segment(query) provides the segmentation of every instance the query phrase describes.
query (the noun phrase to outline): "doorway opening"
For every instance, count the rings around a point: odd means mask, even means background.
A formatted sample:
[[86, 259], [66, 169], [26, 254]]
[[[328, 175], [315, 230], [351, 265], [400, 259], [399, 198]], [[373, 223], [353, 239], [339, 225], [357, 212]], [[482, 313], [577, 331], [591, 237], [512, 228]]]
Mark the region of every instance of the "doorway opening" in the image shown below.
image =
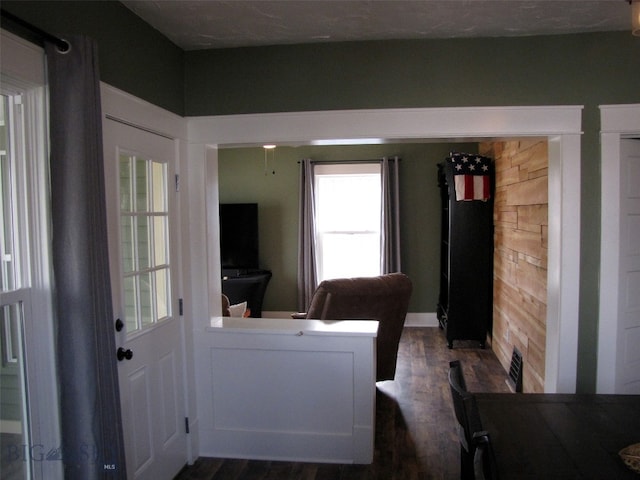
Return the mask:
[[600, 107], [602, 131], [601, 136], [602, 159], [601, 178], [601, 228], [599, 328], [598, 341], [597, 393], [640, 394], [640, 358], [637, 347], [640, 336], [640, 305], [638, 301], [640, 289], [640, 256], [637, 248], [640, 229], [637, 180], [640, 176], [640, 104], [626, 105], [604, 105]]
[[[374, 138], [390, 141], [425, 139], [452, 141], [540, 137], [547, 139], [549, 158], [548, 177], [549, 201], [547, 299], [547, 325], [544, 391], [549, 393], [560, 392], [575, 392], [577, 371], [580, 234], [580, 166], [581, 106], [551, 106], [547, 107], [507, 107], [396, 109], [385, 110], [306, 112], [191, 118], [188, 125], [194, 152], [199, 151], [204, 175], [208, 178], [207, 190], [217, 193], [217, 163], [218, 147], [268, 144], [294, 145], [337, 139], [349, 140]], [[206, 271], [212, 291], [219, 283], [219, 260], [213, 251]], [[218, 241], [217, 224], [207, 225], [208, 241], [215, 245]]]

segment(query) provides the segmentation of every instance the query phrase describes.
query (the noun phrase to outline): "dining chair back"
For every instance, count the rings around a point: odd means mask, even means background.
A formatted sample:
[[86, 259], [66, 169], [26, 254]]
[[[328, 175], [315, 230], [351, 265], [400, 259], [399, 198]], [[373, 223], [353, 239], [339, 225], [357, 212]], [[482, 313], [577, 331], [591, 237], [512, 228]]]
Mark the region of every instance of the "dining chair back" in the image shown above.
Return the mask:
[[460, 361], [451, 361], [448, 378], [453, 404], [454, 413], [457, 422], [458, 436], [461, 447], [461, 462], [460, 466], [462, 479], [473, 479], [473, 464], [475, 447], [472, 442], [472, 437], [474, 432], [482, 431], [482, 426], [475, 398], [473, 394], [467, 391], [464, 375]]
[[475, 449], [473, 466], [474, 474], [474, 480], [497, 480], [498, 478], [495, 456], [491, 442], [489, 432], [485, 431], [474, 432], [472, 439], [472, 443]]

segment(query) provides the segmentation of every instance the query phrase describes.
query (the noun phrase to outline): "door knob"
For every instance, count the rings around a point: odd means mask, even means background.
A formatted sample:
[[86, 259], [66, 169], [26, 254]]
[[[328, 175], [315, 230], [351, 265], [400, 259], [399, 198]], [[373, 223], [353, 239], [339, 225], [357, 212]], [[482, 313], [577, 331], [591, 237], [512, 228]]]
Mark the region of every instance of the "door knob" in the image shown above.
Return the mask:
[[125, 360], [123, 359], [130, 360], [133, 356], [133, 352], [129, 349], [125, 350], [124, 348], [120, 347], [117, 351], [117, 357], [118, 361], [120, 361]]

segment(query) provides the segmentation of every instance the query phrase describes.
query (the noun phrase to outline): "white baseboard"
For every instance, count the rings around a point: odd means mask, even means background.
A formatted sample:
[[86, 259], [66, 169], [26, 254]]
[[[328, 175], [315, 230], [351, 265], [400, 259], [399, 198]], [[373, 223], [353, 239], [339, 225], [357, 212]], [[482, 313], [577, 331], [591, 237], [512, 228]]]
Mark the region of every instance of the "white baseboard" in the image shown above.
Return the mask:
[[439, 323], [435, 312], [420, 312], [416, 313], [408, 313], [406, 317], [405, 323], [405, 327], [438, 327]]
[[[438, 327], [438, 320], [435, 312], [419, 312], [417, 313], [408, 313], [406, 317], [405, 327]], [[262, 318], [291, 318], [292, 311], [262, 311]]]

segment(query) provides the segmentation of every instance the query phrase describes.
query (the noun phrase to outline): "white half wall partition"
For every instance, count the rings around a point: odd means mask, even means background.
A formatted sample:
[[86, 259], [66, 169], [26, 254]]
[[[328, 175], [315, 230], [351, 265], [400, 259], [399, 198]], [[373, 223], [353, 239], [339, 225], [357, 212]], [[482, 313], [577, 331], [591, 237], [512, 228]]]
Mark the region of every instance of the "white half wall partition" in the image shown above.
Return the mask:
[[203, 370], [209, 374], [198, 379], [206, 386], [199, 410], [200, 455], [222, 458], [241, 458], [336, 463], [370, 464], [373, 460], [375, 431], [375, 403], [376, 339], [378, 321], [339, 321], [214, 317], [205, 331], [196, 341], [200, 347]]
[[[217, 190], [217, 147], [255, 146], [270, 143], [281, 145], [360, 143], [439, 140], [464, 141], [498, 140], [516, 137], [546, 137], [549, 141], [549, 241], [546, 370], [545, 392], [575, 392], [576, 384], [579, 297], [580, 219], [580, 143], [582, 106], [539, 106], [531, 107], [428, 108], [299, 112], [200, 117], [188, 117], [188, 137], [196, 151], [208, 150], [196, 160], [207, 164], [208, 189]], [[207, 225], [210, 249], [218, 244], [217, 225]], [[219, 266], [209, 260], [209, 279], [213, 286], [220, 275]], [[210, 319], [201, 317], [195, 331], [204, 331]], [[214, 305], [209, 316], [216, 316], [220, 305]], [[196, 155], [189, 155], [192, 162]]]

